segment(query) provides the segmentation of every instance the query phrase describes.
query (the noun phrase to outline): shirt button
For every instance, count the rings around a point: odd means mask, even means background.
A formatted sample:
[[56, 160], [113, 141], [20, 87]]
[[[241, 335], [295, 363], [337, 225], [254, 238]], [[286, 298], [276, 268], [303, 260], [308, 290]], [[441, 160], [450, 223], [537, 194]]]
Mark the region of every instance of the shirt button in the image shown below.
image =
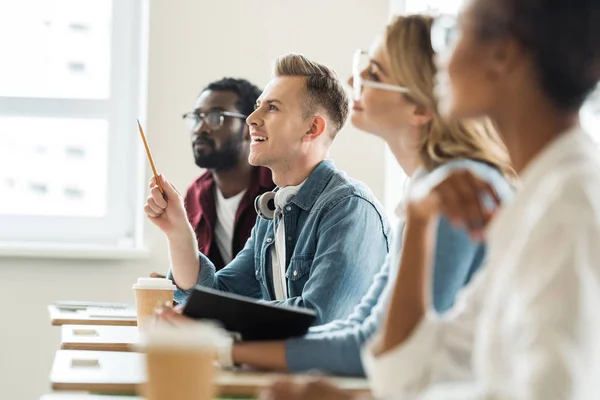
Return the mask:
[[271, 243], [273, 239], [271, 238], [267, 238], [266, 241], [267, 243]]
[[289, 206], [287, 206], [286, 209], [287, 211], [291, 211], [291, 207]]
[[298, 273], [297, 274], [297, 270], [294, 270], [293, 272], [293, 276], [296, 277]]
[[289, 240], [287, 241], [289, 241], [293, 240], [292, 239], [291, 235], [290, 237], [289, 235], [287, 239]]

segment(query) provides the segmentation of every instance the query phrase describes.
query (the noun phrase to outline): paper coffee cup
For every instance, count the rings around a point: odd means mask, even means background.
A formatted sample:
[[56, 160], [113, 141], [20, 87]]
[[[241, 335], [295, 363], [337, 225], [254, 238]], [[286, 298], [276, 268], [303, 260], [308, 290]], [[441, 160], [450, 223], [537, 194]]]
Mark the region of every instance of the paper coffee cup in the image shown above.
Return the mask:
[[133, 285], [136, 299], [137, 319], [138, 329], [141, 331], [147, 330], [154, 318], [154, 313], [156, 308], [168, 302], [172, 303], [176, 287], [169, 279], [159, 278], [139, 278], [136, 284]]
[[213, 400], [215, 393], [215, 382], [218, 371], [216, 363], [216, 350], [215, 343], [221, 333], [211, 325], [199, 322], [183, 327], [179, 327], [163, 324], [158, 324], [149, 332], [142, 334], [140, 348], [146, 354], [146, 383], [139, 389], [147, 400]]

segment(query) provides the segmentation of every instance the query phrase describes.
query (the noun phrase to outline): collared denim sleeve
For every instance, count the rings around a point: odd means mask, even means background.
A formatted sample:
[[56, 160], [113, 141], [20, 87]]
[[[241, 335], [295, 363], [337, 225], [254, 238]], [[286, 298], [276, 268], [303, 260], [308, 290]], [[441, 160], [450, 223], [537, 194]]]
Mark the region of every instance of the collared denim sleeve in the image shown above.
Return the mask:
[[352, 195], [340, 199], [325, 210], [317, 231], [317, 242], [309, 278], [303, 288], [301, 296], [292, 297], [286, 300], [272, 303], [311, 308], [317, 312], [317, 324], [345, 317], [350, 314], [369, 288], [374, 277], [381, 267], [388, 251], [388, 236], [387, 225], [373, 203], [358, 195]]
[[[244, 247], [231, 263], [216, 273], [214, 264], [203, 254], [200, 254], [199, 262], [200, 268], [198, 279], [198, 285], [259, 299], [262, 297], [260, 287], [255, 277], [254, 251], [254, 244], [255, 228], [253, 228], [251, 235]], [[179, 286], [175, 293], [175, 300], [183, 304], [192, 290], [182, 290]], [[172, 271], [171, 269], [167, 277], [176, 283], [173, 278]]]

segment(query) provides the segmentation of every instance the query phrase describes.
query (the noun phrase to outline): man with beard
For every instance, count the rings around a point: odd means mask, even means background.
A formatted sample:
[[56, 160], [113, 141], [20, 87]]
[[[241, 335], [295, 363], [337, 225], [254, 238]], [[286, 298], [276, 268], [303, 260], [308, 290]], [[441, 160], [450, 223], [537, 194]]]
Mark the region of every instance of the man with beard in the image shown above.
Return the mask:
[[218, 270], [229, 263], [243, 247], [250, 235], [257, 216], [253, 205], [255, 197], [274, 188], [269, 168], [251, 166], [248, 161], [251, 140], [246, 119], [253, 111], [256, 102], [261, 93], [260, 89], [245, 79], [224, 78], [209, 84], [201, 93], [194, 104], [194, 110], [183, 115], [191, 133], [191, 140], [196, 166], [208, 170], [192, 183], [188, 189], [184, 200], [188, 219], [195, 231], [199, 250], [209, 258]]

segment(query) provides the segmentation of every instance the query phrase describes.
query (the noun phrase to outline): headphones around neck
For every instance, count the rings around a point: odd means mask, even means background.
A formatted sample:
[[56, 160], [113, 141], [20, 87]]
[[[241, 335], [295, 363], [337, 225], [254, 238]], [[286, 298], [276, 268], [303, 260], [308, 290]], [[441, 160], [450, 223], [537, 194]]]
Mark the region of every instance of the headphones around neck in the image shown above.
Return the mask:
[[254, 203], [255, 209], [260, 218], [267, 220], [272, 220], [282, 211], [283, 207], [295, 197], [298, 191], [298, 188], [294, 186], [280, 188], [276, 191], [267, 192], [257, 197]]

